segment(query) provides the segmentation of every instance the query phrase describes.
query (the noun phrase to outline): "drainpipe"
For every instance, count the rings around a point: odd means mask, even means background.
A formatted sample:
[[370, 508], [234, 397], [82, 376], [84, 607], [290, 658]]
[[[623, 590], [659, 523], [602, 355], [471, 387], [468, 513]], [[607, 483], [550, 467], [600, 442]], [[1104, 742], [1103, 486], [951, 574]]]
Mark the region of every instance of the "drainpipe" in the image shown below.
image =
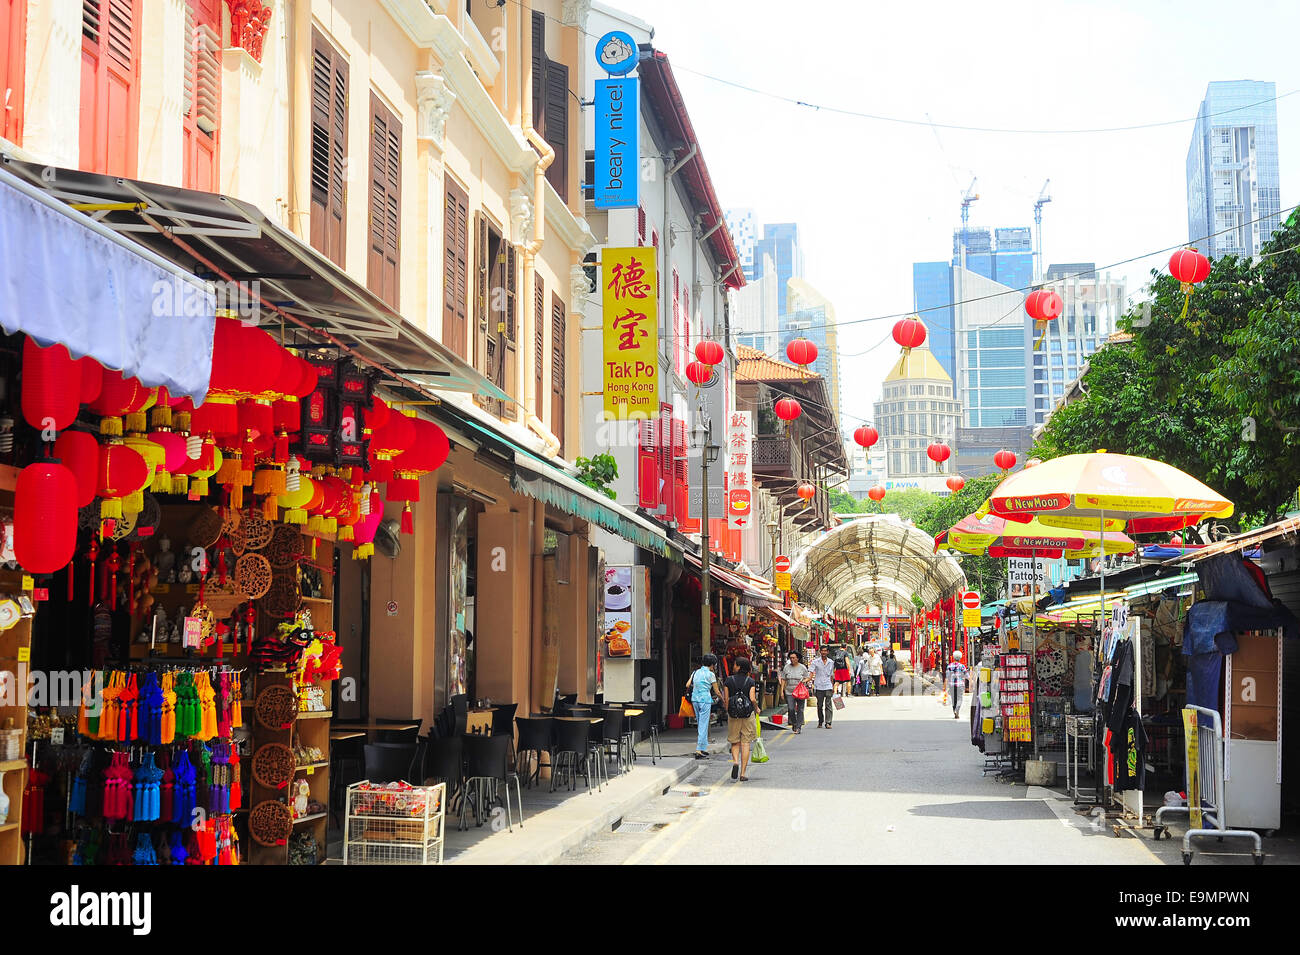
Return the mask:
[[311, 61], [311, 31], [312, 21], [310, 0], [294, 0], [292, 22], [290, 125], [290, 145], [291, 149], [289, 206], [287, 218], [288, 228], [306, 243], [310, 238], [310, 191], [311, 115], [310, 91]]
[[[554, 151], [533, 126], [532, 103], [532, 70], [521, 68], [521, 125], [524, 137], [541, 154], [534, 170], [533, 221], [533, 237], [524, 247], [524, 301], [521, 308], [532, 310], [536, 297], [536, 256], [544, 241], [545, 229], [545, 173], [555, 158]], [[525, 335], [522, 361], [518, 363], [516, 378], [517, 393], [524, 396], [525, 424], [545, 442], [544, 452], [548, 458], [557, 455], [562, 443], [544, 424], [538, 414], [541, 397], [535, 393], [535, 378], [530, 372], [537, 360], [534, 335]], [[528, 0], [520, 9], [520, 51], [532, 50], [532, 2]], [[545, 322], [545, 314], [534, 318]], [[521, 322], [519, 328], [525, 327], [526, 323]]]

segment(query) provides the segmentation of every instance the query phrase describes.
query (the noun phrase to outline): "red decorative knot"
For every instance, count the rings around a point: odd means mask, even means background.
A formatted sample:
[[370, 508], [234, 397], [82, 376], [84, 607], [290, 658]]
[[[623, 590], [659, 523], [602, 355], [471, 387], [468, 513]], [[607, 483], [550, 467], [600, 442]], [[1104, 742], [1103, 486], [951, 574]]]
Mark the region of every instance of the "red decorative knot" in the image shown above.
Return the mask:
[[269, 6], [257, 0], [225, 0], [231, 14], [231, 45], [245, 50], [258, 62], [262, 62], [264, 37], [269, 27], [273, 12]]

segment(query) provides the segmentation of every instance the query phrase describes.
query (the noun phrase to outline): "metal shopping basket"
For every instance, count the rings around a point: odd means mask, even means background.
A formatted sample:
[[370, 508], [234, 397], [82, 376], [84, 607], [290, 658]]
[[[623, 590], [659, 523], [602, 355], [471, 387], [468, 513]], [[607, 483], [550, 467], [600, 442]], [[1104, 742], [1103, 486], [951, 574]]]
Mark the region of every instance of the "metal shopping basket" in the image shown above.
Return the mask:
[[[1188, 816], [1190, 827], [1183, 837], [1182, 856], [1185, 865], [1190, 865], [1193, 854], [1191, 843], [1192, 837], [1215, 836], [1221, 843], [1225, 837], [1250, 838], [1254, 846], [1251, 854], [1256, 865], [1263, 865], [1264, 857], [1260, 835], [1254, 831], [1228, 829], [1226, 793], [1224, 782], [1224, 741], [1220, 714], [1213, 710], [1190, 705], [1184, 708], [1184, 725], [1186, 729], [1186, 798], [1181, 806], [1164, 806], [1156, 812], [1153, 839], [1170, 838], [1169, 826], [1163, 822], [1165, 817], [1177, 814]], [[1195, 826], [1190, 805], [1197, 802], [1200, 806], [1201, 826]]]

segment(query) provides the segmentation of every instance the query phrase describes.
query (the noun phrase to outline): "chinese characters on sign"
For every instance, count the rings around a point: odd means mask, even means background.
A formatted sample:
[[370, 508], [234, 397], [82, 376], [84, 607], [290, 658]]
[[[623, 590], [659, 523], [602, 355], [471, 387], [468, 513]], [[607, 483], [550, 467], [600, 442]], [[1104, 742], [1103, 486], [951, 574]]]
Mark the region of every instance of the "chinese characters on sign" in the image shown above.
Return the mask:
[[752, 443], [751, 411], [734, 411], [729, 414], [725, 448], [728, 526], [733, 529], [749, 527], [752, 519], [752, 469], [751, 465]]
[[645, 248], [605, 249], [602, 254], [603, 310], [603, 384], [606, 419], [650, 418], [656, 414], [658, 406], [658, 337], [657, 268], [654, 250]]

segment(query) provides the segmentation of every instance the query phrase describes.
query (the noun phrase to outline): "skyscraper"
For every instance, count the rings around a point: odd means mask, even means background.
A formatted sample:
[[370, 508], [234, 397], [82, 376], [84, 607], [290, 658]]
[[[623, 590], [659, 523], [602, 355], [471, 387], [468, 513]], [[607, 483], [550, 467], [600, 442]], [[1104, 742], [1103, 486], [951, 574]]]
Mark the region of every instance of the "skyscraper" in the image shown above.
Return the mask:
[[1042, 424], [1057, 402], [1081, 371], [1085, 362], [1107, 340], [1125, 306], [1126, 290], [1123, 280], [1097, 275], [1093, 262], [1049, 265], [1043, 278], [1062, 297], [1063, 311], [1057, 319], [1048, 323], [1041, 342], [1033, 353], [1033, 386], [1034, 400], [1033, 425]]
[[755, 245], [757, 238], [757, 230], [755, 214], [752, 208], [726, 209], [724, 216], [738, 254], [747, 281], [752, 282], [755, 277]]
[[778, 280], [778, 313], [783, 316], [787, 313], [787, 284], [789, 279], [803, 276], [803, 257], [798, 238], [798, 227], [796, 223], [769, 223], [763, 225], [763, 237], [755, 242], [754, 255], [754, 280], [761, 277], [766, 255], [772, 261]]
[[784, 349], [794, 338], [805, 337], [818, 346], [818, 358], [809, 368], [825, 378], [836, 418], [841, 418], [841, 384], [836, 321], [834, 306], [828, 299], [808, 282], [800, 278], [792, 278], [788, 284], [787, 312], [780, 317], [780, 354], [784, 355]]
[[779, 356], [780, 352], [778, 299], [777, 288], [778, 281], [772, 261], [769, 256], [760, 278], [749, 280], [743, 288], [730, 291], [731, 307], [731, 330], [734, 345], [742, 344], [768, 355]]
[[1275, 84], [1270, 81], [1239, 80], [1210, 82], [1199, 109], [1186, 160], [1189, 242], [1212, 259], [1228, 255], [1255, 256], [1280, 224], [1280, 188]]

